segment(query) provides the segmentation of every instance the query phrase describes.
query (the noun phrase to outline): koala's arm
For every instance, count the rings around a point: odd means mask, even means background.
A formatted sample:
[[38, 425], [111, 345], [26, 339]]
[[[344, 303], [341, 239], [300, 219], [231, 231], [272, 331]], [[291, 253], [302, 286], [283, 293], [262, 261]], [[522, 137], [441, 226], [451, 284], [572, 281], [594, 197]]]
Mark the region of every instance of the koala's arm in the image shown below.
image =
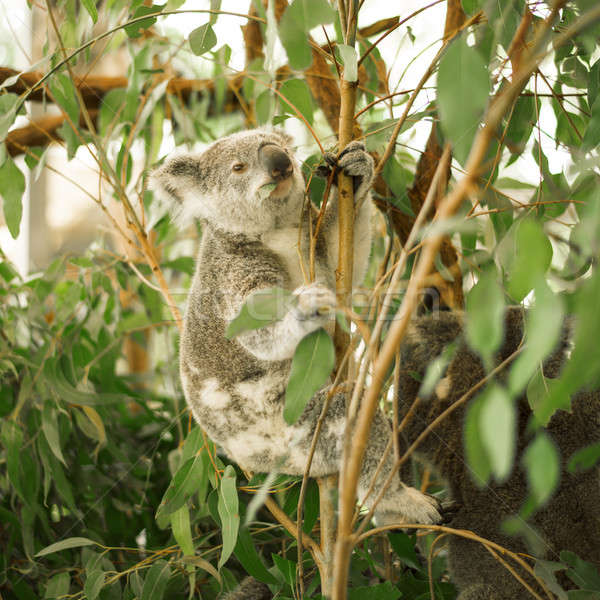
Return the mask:
[[[361, 142], [354, 141], [347, 146], [337, 159], [328, 153], [325, 158], [326, 162], [353, 178], [354, 188], [355, 219], [354, 226], [354, 266], [353, 279], [354, 283], [360, 283], [365, 275], [370, 253], [372, 233], [371, 219], [372, 213], [372, 203], [370, 195], [370, 189], [373, 181], [374, 165], [373, 160]], [[322, 236], [327, 249], [328, 262], [331, 269], [336, 270], [338, 263], [338, 193], [335, 184], [331, 191], [322, 228]], [[327, 173], [327, 167], [323, 173]]]
[[[303, 337], [322, 326], [333, 316], [336, 301], [335, 294], [328, 289], [318, 284], [312, 284], [296, 289], [291, 299], [286, 301], [285, 312], [281, 319], [260, 328], [239, 334], [235, 339], [245, 350], [260, 360], [275, 361], [291, 359], [298, 344]], [[222, 314], [226, 322], [233, 320], [251, 295], [267, 288], [281, 286], [281, 273], [274, 271], [270, 273], [264, 268], [259, 270], [254, 266], [250, 266], [245, 277], [234, 277], [229, 280], [234, 284], [225, 288], [226, 305]]]

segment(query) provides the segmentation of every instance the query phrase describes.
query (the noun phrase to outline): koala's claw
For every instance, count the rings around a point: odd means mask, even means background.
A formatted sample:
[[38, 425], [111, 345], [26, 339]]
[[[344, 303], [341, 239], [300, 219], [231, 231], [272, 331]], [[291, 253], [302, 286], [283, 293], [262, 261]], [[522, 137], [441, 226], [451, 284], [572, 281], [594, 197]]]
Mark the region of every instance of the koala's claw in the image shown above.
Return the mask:
[[311, 284], [297, 289], [294, 293], [296, 297], [296, 303], [295, 310], [296, 316], [299, 321], [313, 321], [316, 327], [320, 326], [324, 321], [332, 317], [334, 313], [336, 304], [336, 296], [331, 290], [319, 284]]
[[327, 179], [331, 173], [339, 170], [343, 171], [346, 175], [354, 178], [354, 192], [357, 193], [362, 187], [363, 191], [359, 193], [361, 194], [365, 192], [371, 182], [374, 170], [374, 163], [372, 157], [367, 153], [364, 143], [357, 141], [353, 141], [346, 146], [339, 156], [327, 151], [323, 156], [325, 164], [317, 168], [316, 174]]

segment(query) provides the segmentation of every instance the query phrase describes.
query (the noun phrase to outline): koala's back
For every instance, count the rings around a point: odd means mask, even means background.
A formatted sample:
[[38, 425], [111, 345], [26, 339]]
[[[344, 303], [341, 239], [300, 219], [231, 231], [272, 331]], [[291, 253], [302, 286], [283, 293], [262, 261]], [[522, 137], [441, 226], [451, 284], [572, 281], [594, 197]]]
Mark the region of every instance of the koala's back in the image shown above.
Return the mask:
[[[573, 452], [600, 439], [600, 392], [580, 392], [572, 398], [572, 413], [558, 411], [552, 418], [546, 429], [561, 453], [561, 478], [557, 489], [547, 505], [538, 510], [531, 519], [530, 539], [536, 540], [538, 556], [557, 561], [559, 550], [570, 550], [600, 567], [600, 470], [596, 467], [584, 473], [572, 474], [567, 471], [566, 462]], [[520, 511], [528, 495], [528, 488], [521, 460], [522, 454], [532, 438], [527, 428], [532, 413], [525, 395], [517, 399], [517, 444], [514, 470], [508, 480], [501, 484], [491, 483], [483, 487], [477, 486], [464, 457], [464, 422], [469, 403], [455, 410], [428, 436], [417, 451], [448, 483], [453, 499], [461, 505], [450, 525], [459, 529], [467, 529], [517, 552], [529, 553], [530, 549], [522, 539], [501, 533], [502, 522]], [[452, 312], [416, 319], [402, 349], [399, 410], [402, 417], [418, 393], [420, 382], [414, 377], [414, 373], [424, 374], [428, 364], [451, 342], [457, 341], [459, 346], [440, 383], [430, 398], [421, 401], [403, 433], [406, 443], [413, 442], [429, 423], [460, 398], [486, 375], [480, 359], [462, 340], [462, 316]], [[530, 597], [522, 586], [481, 544], [452, 535], [449, 539], [449, 564], [453, 579], [462, 591], [460, 600], [511, 600]], [[504, 342], [496, 357], [497, 365], [511, 355], [520, 345], [523, 337], [523, 310], [511, 307], [506, 313]], [[562, 339], [543, 365], [546, 377], [557, 377], [565, 360], [568, 337], [566, 327]]]

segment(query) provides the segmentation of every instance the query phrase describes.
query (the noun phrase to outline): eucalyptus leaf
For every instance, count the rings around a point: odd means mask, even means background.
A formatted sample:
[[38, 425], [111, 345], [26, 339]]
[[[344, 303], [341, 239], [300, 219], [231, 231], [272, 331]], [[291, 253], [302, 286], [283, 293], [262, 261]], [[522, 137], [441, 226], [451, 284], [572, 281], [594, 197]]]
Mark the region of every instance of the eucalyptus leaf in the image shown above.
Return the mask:
[[228, 465], [223, 475], [219, 489], [218, 504], [218, 511], [221, 522], [221, 531], [223, 540], [223, 544], [218, 565], [220, 569], [227, 561], [234, 550], [237, 540], [240, 521], [239, 510], [239, 504], [237, 492], [235, 471], [231, 465]]
[[481, 439], [486, 451], [492, 471], [497, 481], [501, 482], [507, 479], [511, 471], [515, 452], [516, 430], [516, 410], [514, 402], [503, 388], [495, 385], [484, 393], [479, 419], [479, 425], [481, 433]]
[[92, 545], [98, 545], [96, 542], [88, 538], [80, 537], [69, 537], [71, 538], [66, 538], [58, 542], [52, 544], [46, 547], [35, 554], [36, 557], [40, 557], [44, 556], [67, 549]]
[[161, 600], [164, 596], [165, 592], [171, 573], [169, 564], [165, 560], [159, 559], [154, 562], [148, 571], [145, 578], [141, 596], [141, 600]]
[[0, 167], [0, 196], [3, 202], [4, 219], [11, 235], [15, 240], [19, 235], [23, 208], [22, 205], [22, 199], [25, 189], [25, 177], [21, 171], [10, 157], [8, 157]]
[[538, 432], [535, 438], [526, 449], [523, 455], [523, 461], [526, 471], [530, 494], [535, 502], [536, 506], [541, 506], [548, 500], [558, 483], [560, 472], [560, 464], [558, 452], [554, 444], [545, 432]]
[[440, 60], [437, 85], [439, 111], [442, 129], [452, 143], [454, 155], [461, 164], [465, 164], [475, 135], [487, 104], [490, 91], [489, 71], [480, 54], [472, 47], [468, 46], [466, 36], [462, 35], [452, 42]]
[[217, 44], [217, 38], [210, 23], [207, 23], [193, 30], [189, 35], [189, 42], [192, 52], [196, 55], [201, 55], [207, 52]]
[[335, 363], [335, 352], [332, 340], [329, 335], [324, 329], [320, 328], [304, 337], [297, 346], [292, 362], [291, 370], [285, 395], [284, 418], [288, 424], [293, 424], [298, 420], [310, 398], [325, 384], [329, 377]]
[[281, 288], [264, 288], [252, 293], [248, 298], [240, 310], [239, 314], [230, 322], [225, 333], [225, 337], [230, 339], [245, 331], [257, 329], [266, 326], [275, 321], [282, 319], [288, 310], [292, 296], [290, 292]]

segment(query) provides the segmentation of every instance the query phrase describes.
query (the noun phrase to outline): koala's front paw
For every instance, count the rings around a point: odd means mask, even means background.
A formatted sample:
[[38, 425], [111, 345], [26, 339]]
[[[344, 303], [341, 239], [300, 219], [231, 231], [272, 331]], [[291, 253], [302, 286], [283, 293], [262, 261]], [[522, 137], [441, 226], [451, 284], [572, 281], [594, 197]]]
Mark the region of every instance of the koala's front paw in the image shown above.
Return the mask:
[[336, 297], [334, 292], [318, 283], [314, 283], [309, 285], [300, 287], [293, 292], [296, 299], [294, 307], [294, 313], [297, 320], [301, 323], [303, 327], [309, 331], [319, 328], [327, 321], [333, 318], [336, 305]]
[[325, 153], [324, 158], [326, 164], [317, 170], [318, 175], [327, 177], [331, 170], [339, 169], [349, 176], [354, 178], [354, 192], [357, 199], [364, 195], [372, 183], [374, 170], [374, 162], [371, 156], [367, 152], [364, 144], [359, 141], [353, 141], [346, 146], [339, 156], [332, 153]]

